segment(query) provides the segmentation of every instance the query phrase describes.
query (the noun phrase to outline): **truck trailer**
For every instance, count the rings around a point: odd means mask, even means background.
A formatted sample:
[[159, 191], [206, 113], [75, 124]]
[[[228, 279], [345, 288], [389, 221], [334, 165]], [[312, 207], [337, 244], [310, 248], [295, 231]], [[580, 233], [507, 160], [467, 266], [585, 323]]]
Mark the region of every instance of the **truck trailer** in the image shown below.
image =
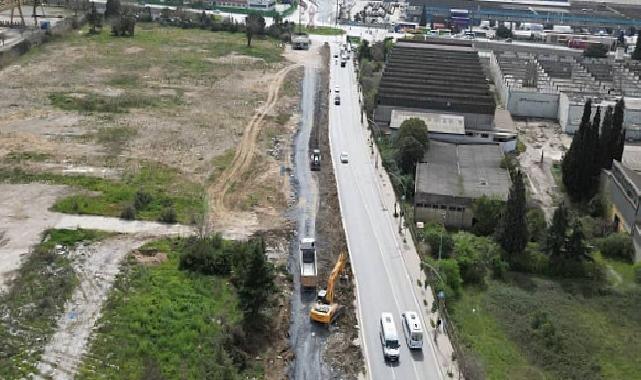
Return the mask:
[[307, 237], [302, 239], [300, 242], [300, 264], [301, 276], [300, 274], [301, 286], [304, 288], [317, 288], [317, 264], [315, 246], [315, 239]]

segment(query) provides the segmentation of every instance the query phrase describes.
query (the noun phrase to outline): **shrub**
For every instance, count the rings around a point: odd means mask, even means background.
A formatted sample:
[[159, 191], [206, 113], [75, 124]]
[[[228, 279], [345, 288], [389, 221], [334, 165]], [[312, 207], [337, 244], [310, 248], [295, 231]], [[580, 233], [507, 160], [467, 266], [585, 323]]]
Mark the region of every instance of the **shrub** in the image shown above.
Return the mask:
[[135, 220], [136, 218], [136, 208], [131, 204], [127, 204], [123, 209], [120, 216], [122, 219], [129, 220]]
[[622, 259], [632, 263], [635, 254], [631, 236], [626, 233], [615, 233], [603, 238], [597, 239], [596, 243], [602, 254], [606, 257], [617, 259]]
[[461, 291], [461, 282], [462, 282], [458, 263], [452, 259], [444, 259], [437, 262], [438, 272], [446, 283], [439, 283], [436, 288], [437, 292], [443, 290], [447, 297], [457, 299], [459, 298]]
[[452, 237], [445, 229], [443, 225], [437, 224], [429, 224], [425, 226], [423, 234], [425, 240], [430, 246], [431, 252], [433, 257], [438, 257], [439, 249], [440, 244], [441, 246], [441, 236], [442, 238], [442, 258], [446, 258], [450, 257], [453, 249], [454, 243]]
[[641, 284], [641, 262], [638, 262], [634, 264], [634, 279], [637, 284]]
[[454, 257], [458, 264], [464, 284], [477, 284], [483, 287], [486, 285], [486, 274], [497, 258], [500, 262], [500, 249], [496, 243], [488, 238], [484, 237], [479, 237], [469, 233], [461, 232], [453, 235], [454, 247]]
[[134, 202], [134, 206], [136, 210], [143, 210], [150, 204], [152, 200], [152, 196], [148, 193], [143, 190], [138, 190], [135, 195]]
[[527, 215], [527, 220], [529, 235], [531, 241], [540, 243], [544, 241], [546, 235], [547, 227], [547, 223], [544, 216], [543, 211], [537, 207], [528, 210]]
[[159, 220], [164, 223], [171, 224], [175, 224], [177, 221], [177, 215], [175, 209], [172, 207], [166, 207], [161, 212]]
[[187, 270], [208, 275], [226, 275], [230, 274], [232, 266], [232, 250], [225, 246], [221, 236], [217, 235], [211, 237], [190, 239], [186, 242], [183, 250], [184, 252], [180, 258], [179, 265], [179, 270]]
[[488, 236], [494, 234], [497, 224], [497, 220], [500, 220], [503, 209], [504, 202], [497, 199], [491, 199], [484, 195], [475, 201], [473, 205], [474, 215], [475, 216], [474, 220], [475, 222], [472, 229], [475, 234], [482, 236]]
[[534, 242], [529, 242], [523, 254], [519, 256], [517, 260], [512, 263], [511, 269], [523, 272], [535, 274], [547, 274], [549, 267], [549, 257], [541, 251], [538, 243]]

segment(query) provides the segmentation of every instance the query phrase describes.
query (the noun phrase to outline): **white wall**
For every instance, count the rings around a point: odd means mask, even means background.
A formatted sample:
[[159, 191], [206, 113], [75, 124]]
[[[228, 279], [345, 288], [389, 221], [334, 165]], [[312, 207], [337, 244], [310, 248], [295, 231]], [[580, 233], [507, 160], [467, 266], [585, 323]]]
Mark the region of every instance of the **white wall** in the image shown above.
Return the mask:
[[558, 118], [559, 94], [551, 93], [543, 93], [527, 91], [523, 91], [512, 89], [509, 94], [507, 108], [513, 116], [528, 117], [534, 117], [554, 119]]

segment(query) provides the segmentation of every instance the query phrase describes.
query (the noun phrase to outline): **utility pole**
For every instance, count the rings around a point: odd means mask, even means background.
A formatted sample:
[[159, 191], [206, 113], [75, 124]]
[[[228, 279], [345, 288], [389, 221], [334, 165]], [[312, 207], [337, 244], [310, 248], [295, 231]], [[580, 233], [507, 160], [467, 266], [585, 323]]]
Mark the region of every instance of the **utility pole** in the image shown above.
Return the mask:
[[440, 261], [442, 257], [442, 251], [443, 237], [443, 233], [445, 229], [445, 223], [446, 213], [445, 210], [442, 214], [443, 227], [440, 234], [440, 242], [439, 247], [438, 260]]

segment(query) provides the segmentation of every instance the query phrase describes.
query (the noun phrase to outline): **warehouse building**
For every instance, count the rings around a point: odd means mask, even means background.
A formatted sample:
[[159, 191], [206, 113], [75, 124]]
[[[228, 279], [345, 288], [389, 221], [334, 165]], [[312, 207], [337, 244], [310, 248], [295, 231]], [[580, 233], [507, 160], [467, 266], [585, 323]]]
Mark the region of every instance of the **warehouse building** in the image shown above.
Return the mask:
[[487, 80], [480, 64], [478, 54], [469, 43], [455, 43], [442, 39], [429, 39], [424, 41], [400, 40], [392, 50], [388, 57], [379, 87], [377, 105], [374, 114], [374, 120], [379, 127], [386, 128], [390, 126], [393, 110], [399, 110], [463, 116], [465, 130], [475, 129], [480, 130], [492, 129], [494, 125], [495, 102]]
[[417, 165], [415, 183], [414, 212], [416, 221], [444, 223], [447, 227], [467, 228], [472, 226], [475, 222], [473, 211], [473, 205], [474, 201], [484, 195], [490, 198], [502, 200], [507, 200], [511, 183], [507, 170], [501, 167], [503, 154], [498, 144], [458, 144], [435, 141], [431, 141], [429, 149], [425, 155], [424, 160]]

